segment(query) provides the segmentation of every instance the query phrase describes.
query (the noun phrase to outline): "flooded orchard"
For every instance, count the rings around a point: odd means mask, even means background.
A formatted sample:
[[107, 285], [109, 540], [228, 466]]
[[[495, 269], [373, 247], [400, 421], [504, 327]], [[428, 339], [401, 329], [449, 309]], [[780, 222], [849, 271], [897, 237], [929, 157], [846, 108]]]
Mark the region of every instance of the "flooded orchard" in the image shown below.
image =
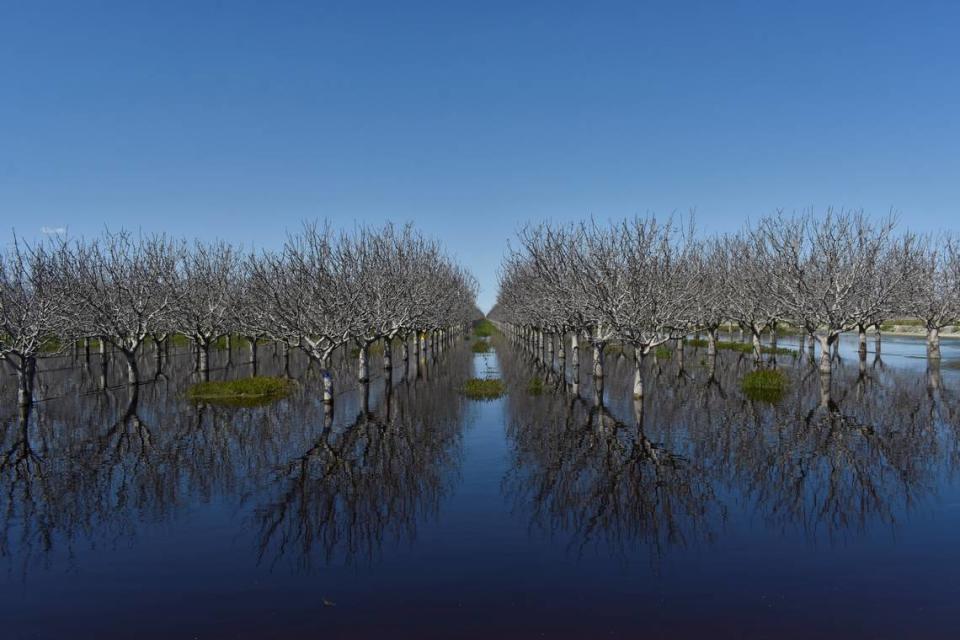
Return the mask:
[[[775, 397], [752, 395], [740, 382], [755, 366], [748, 354], [721, 350], [714, 364], [700, 345], [662, 350], [646, 359], [644, 400], [633, 400], [633, 357], [613, 348], [607, 354], [603, 403], [596, 401], [587, 354], [577, 386], [569, 369], [544, 366], [521, 342], [496, 334], [487, 353], [476, 353], [462, 337], [405, 364], [397, 350], [389, 381], [376, 365], [369, 384], [343, 383], [332, 405], [322, 402], [322, 372], [303, 355], [261, 346], [257, 373], [293, 379], [292, 393], [274, 400], [224, 403], [190, 400], [186, 391], [198, 378], [195, 353], [184, 345], [156, 358], [150, 347], [141, 356], [142, 385], [128, 386], [123, 356], [69, 355], [41, 359], [33, 406], [3, 405], [0, 546], [3, 637], [429, 637], [817, 637], [954, 637], [960, 584], [958, 450], [960, 350], [946, 340], [941, 364], [930, 370], [921, 340], [894, 338], [861, 360], [854, 340], [842, 343], [828, 388], [805, 352], [776, 356], [787, 383]], [[245, 351], [211, 350], [210, 379], [244, 379], [254, 372]], [[494, 400], [473, 400], [460, 393], [469, 378], [500, 378], [508, 393]], [[333, 355], [334, 377], [350, 381], [353, 353]], [[0, 393], [15, 396], [16, 380], [7, 370]]]

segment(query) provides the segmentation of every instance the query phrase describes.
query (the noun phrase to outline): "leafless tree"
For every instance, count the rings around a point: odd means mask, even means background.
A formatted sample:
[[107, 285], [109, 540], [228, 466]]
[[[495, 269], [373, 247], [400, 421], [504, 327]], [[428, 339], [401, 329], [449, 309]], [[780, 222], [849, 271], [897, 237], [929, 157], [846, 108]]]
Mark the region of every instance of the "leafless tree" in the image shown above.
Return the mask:
[[126, 231], [108, 232], [90, 242], [75, 242], [70, 245], [63, 275], [70, 294], [73, 311], [70, 324], [77, 337], [94, 336], [115, 346], [125, 357], [128, 367], [128, 383], [137, 384], [139, 380], [137, 353], [147, 336], [167, 325], [173, 316], [181, 292], [178, 286], [178, 267], [183, 257], [184, 245], [164, 235], [134, 235]]
[[209, 375], [209, 354], [211, 345], [234, 327], [234, 313], [236, 309], [238, 281], [240, 273], [240, 255], [234, 247], [221, 241], [209, 244], [197, 242], [186, 252], [179, 284], [182, 290], [175, 309], [175, 326], [178, 331], [194, 342], [197, 348], [201, 376], [206, 380]]
[[44, 350], [56, 351], [62, 347], [67, 335], [65, 323], [70, 310], [63, 281], [57, 271], [58, 263], [62, 261], [63, 246], [53, 244], [32, 246], [14, 237], [13, 242], [0, 253], [0, 359], [11, 363], [18, 376], [18, 404], [25, 405], [32, 403], [37, 356]]
[[940, 360], [940, 331], [947, 326], [960, 323], [960, 241], [954, 233], [936, 238], [927, 238], [923, 244], [922, 249], [916, 257], [904, 301], [904, 309], [911, 315], [923, 321], [927, 336], [927, 356], [932, 360]]
[[766, 272], [772, 281], [768, 286], [766, 298], [771, 299], [791, 317], [802, 323], [805, 331], [819, 342], [821, 351], [820, 372], [829, 375], [832, 369], [831, 348], [842, 333], [856, 328], [887, 308], [907, 279], [909, 273], [905, 262], [885, 261], [896, 246], [892, 235], [895, 225], [893, 217], [874, 225], [861, 211], [828, 211], [822, 217], [810, 213], [789, 217], [781, 214], [763, 219], [751, 236], [767, 266]]

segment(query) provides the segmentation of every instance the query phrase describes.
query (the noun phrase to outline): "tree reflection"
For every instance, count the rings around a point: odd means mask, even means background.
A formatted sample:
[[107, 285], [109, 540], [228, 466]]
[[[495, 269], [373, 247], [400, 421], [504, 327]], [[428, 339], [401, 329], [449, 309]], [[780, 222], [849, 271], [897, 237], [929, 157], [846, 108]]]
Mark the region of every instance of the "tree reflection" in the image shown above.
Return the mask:
[[[810, 373], [803, 361], [784, 369], [792, 382], [784, 399], [776, 404], [751, 401], [740, 391], [736, 354], [725, 354], [716, 365], [709, 359], [686, 369], [691, 378], [681, 386], [674, 376], [648, 376], [652, 383], [643, 405], [629, 402], [632, 364], [612, 366], [607, 378], [609, 406], [592, 406], [558, 391], [539, 397], [511, 395], [509, 436], [513, 443], [513, 467], [505, 484], [521, 508], [530, 510], [533, 523], [552, 532], [565, 531], [580, 547], [598, 539], [622, 549], [630, 545], [645, 545], [658, 555], [668, 546], [713, 539], [729, 508], [743, 508], [743, 499], [766, 525], [781, 531], [794, 530], [813, 540], [861, 533], [874, 524], [896, 525], [906, 512], [933, 494], [937, 474], [955, 452], [955, 401], [943, 397], [941, 381], [930, 383], [931, 375], [906, 371], [837, 367], [829, 380]], [[520, 360], [503, 358], [507, 376], [519, 382], [530, 372]], [[935, 401], [929, 394], [930, 388], [939, 391]]]
[[[412, 537], [418, 516], [434, 512], [456, 461], [461, 403], [451, 388], [469, 375], [470, 355], [464, 350], [451, 350], [434, 365], [443, 375], [432, 381], [404, 382], [385, 394], [383, 382], [369, 401], [380, 413], [360, 411], [362, 393], [346, 390], [338, 397], [335, 412], [322, 402], [303, 361], [299, 369], [303, 382], [298, 393], [273, 405], [249, 408], [222, 407], [186, 401], [184, 393], [192, 364], [189, 354], [175, 354], [164, 364], [170, 375], [158, 382], [134, 386], [105, 384], [101, 390], [96, 379], [82, 376], [82, 366], [46, 372], [42, 401], [0, 421], [0, 554], [26, 574], [30, 567], [65, 554], [69, 563], [77, 544], [108, 548], [135, 537], [144, 524], [172, 521], [190, 504], [219, 500], [251, 507], [262, 529], [256, 543], [263, 555], [277, 553], [282, 538], [285, 553], [294, 549], [289, 536], [323, 541], [322, 547], [331, 554], [330, 540], [347, 542], [338, 551], [370, 555], [387, 533]], [[266, 359], [264, 366], [288, 366], [280, 356], [275, 364]], [[308, 545], [296, 547], [298, 553], [310, 551]], [[284, 516], [281, 504], [292, 509]]]
[[326, 561], [375, 558], [386, 536], [396, 540], [414, 540], [419, 520], [435, 515], [441, 499], [448, 490], [459, 449], [461, 402], [452, 381], [463, 381], [461, 376], [444, 376], [429, 386], [408, 383], [383, 394], [378, 411], [368, 411], [362, 402], [351, 423], [335, 428], [326, 426], [306, 450], [278, 467], [270, 481], [271, 497], [254, 511], [259, 531], [259, 556], [274, 562], [289, 554], [303, 567], [309, 568], [317, 555]]

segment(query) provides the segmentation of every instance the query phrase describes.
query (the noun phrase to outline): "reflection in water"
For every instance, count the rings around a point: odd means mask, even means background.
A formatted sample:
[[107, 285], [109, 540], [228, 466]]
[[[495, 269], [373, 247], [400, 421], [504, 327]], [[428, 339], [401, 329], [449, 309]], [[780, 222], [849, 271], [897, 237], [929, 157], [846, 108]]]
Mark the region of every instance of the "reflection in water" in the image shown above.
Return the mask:
[[[691, 350], [686, 363], [651, 363], [646, 374], [652, 388], [643, 402], [631, 401], [633, 361], [608, 359], [606, 406], [582, 400], [559, 384], [540, 397], [515, 392], [508, 401], [513, 464], [505, 486], [535, 524], [553, 533], [566, 532], [581, 546], [600, 539], [603, 544], [645, 543], [658, 555], [666, 546], [711, 540], [723, 526], [725, 514], [747, 502], [751, 512], [778, 531], [799, 531], [811, 539], [859, 533], [875, 522], [896, 526], [900, 514], [932, 495], [942, 466], [954, 467], [956, 399], [942, 395], [940, 379], [908, 372], [839, 365], [831, 379], [822, 379], [804, 357], [779, 364], [791, 381], [783, 400], [774, 404], [749, 400], [740, 389], [739, 378], [747, 370], [738, 354], [724, 353], [717, 364]], [[502, 366], [512, 388], [523, 388], [523, 382], [538, 371], [524, 354], [501, 353]]]
[[368, 559], [376, 555], [386, 535], [409, 540], [415, 537], [417, 521], [435, 514], [449, 484], [459, 448], [461, 401], [454, 385], [462, 384], [464, 376], [451, 376], [427, 386], [404, 385], [384, 393], [378, 411], [368, 411], [365, 400], [352, 422], [334, 430], [328, 423], [304, 452], [278, 467], [270, 482], [269, 498], [255, 510], [260, 540], [260, 557], [292, 554], [308, 567], [315, 552], [329, 562], [339, 557]]
[[[470, 375], [470, 355], [455, 349], [431, 365], [441, 373], [428, 382], [399, 374], [388, 393], [383, 379], [375, 382], [379, 390], [344, 390], [333, 409], [319, 401], [319, 382], [304, 360], [297, 363], [301, 384], [297, 394], [266, 407], [227, 407], [187, 401], [183, 390], [193, 379], [190, 353], [162, 359], [168, 375], [141, 386], [110, 383], [110, 365], [77, 363], [45, 371], [40, 403], [0, 422], [0, 555], [24, 572], [58, 552], [70, 558], [77, 543], [108, 548], [135, 537], [141, 526], [179, 518], [184, 508], [199, 501], [253, 501], [261, 555], [301, 554], [305, 559], [314, 546], [322, 548], [327, 561], [357, 554], [372, 556], [386, 533], [412, 538], [419, 518], [434, 513], [457, 463], [462, 402], [451, 390]], [[283, 353], [273, 362], [264, 357], [259, 366], [291, 367]]]

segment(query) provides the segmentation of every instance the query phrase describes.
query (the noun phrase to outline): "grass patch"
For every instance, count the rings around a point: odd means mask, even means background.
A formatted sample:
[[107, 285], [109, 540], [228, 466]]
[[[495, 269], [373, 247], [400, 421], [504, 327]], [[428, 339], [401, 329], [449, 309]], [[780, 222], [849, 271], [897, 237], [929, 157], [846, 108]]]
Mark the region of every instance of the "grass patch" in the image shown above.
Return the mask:
[[747, 373], [741, 380], [741, 389], [747, 397], [752, 400], [775, 403], [782, 399], [787, 389], [788, 380], [785, 374], [778, 370], [770, 369], [763, 369]]
[[545, 387], [542, 378], [536, 377], [530, 380], [527, 386], [527, 393], [530, 395], [541, 395], [543, 392]]
[[473, 353], [487, 353], [491, 351], [491, 347], [488, 341], [482, 340], [475, 340], [472, 344], [471, 349]]
[[466, 381], [462, 389], [462, 393], [469, 398], [477, 400], [493, 400], [501, 397], [506, 394], [506, 390], [502, 381], [497, 378], [473, 378]]
[[225, 381], [211, 381], [194, 384], [187, 391], [187, 396], [192, 400], [236, 406], [256, 406], [269, 403], [286, 396], [292, 391], [293, 383], [289, 379], [264, 376], [258, 376], [249, 378]]
[[673, 350], [669, 348], [664, 346], [660, 346], [655, 349], [654, 354], [657, 359], [671, 359], [673, 355]]
[[490, 337], [500, 333], [493, 323], [487, 319], [481, 319], [474, 324], [472, 330], [474, 337]]
[[[753, 354], [753, 346], [751, 342], [717, 341], [716, 345], [718, 350], [727, 350], [742, 353]], [[797, 354], [796, 350], [780, 347], [775, 348], [768, 346], [761, 346], [761, 353], [765, 354], [786, 355], [792, 356]], [[686, 342], [687, 344], [696, 348], [704, 348], [708, 346], [708, 341], [704, 339], [693, 339]]]

